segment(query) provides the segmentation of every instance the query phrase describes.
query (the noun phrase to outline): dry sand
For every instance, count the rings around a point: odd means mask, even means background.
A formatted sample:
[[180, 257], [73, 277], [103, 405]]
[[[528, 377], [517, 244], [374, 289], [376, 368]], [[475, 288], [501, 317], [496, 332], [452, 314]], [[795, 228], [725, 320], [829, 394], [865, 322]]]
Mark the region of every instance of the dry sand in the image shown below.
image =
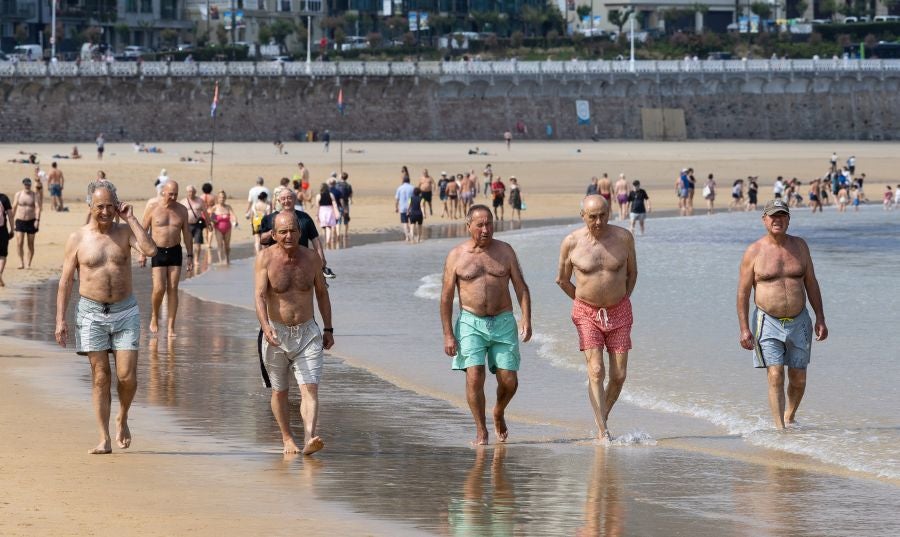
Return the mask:
[[[527, 206], [523, 218], [577, 218], [578, 204], [591, 177], [606, 172], [613, 180], [622, 172], [629, 180], [638, 179], [649, 193], [654, 210], [676, 208], [673, 184], [681, 167], [693, 167], [701, 187], [708, 173], [714, 173], [719, 185], [718, 204], [722, 208], [730, 199], [730, 185], [736, 177], [760, 176], [760, 201], [768, 199], [775, 176], [797, 177], [805, 183], [826, 171], [831, 151], [837, 151], [842, 160], [853, 153], [857, 158], [857, 171], [867, 173], [866, 193], [879, 204], [884, 183], [896, 184], [900, 144], [883, 142], [704, 142], [672, 143], [626, 142], [592, 142], [514, 143], [509, 152], [501, 142], [478, 145], [489, 156], [469, 156], [466, 151], [476, 145], [459, 142], [416, 143], [350, 142], [344, 144], [343, 169], [349, 173], [354, 190], [351, 231], [369, 231], [400, 227], [393, 209], [393, 194], [400, 181], [400, 166], [407, 165], [415, 182], [425, 168], [437, 179], [441, 171], [460, 172], [472, 169], [479, 173], [488, 162], [504, 180], [514, 174], [519, 180]], [[83, 200], [86, 186], [102, 168], [126, 200], [133, 201], [141, 212], [146, 200], [155, 194], [154, 183], [162, 168], [184, 188], [189, 184], [198, 186], [210, 178], [210, 155], [196, 153], [210, 150], [207, 143], [159, 143], [163, 154], [135, 153], [130, 144], [107, 144], [104, 160], [98, 161], [92, 145], [81, 144], [82, 159], [57, 161], [66, 178], [65, 198], [69, 213], [49, 213], [50, 201], [45, 191], [45, 213], [37, 239], [37, 252], [32, 271], [17, 271], [18, 261], [13, 243], [3, 277], [9, 283], [36, 282], [58, 272], [64, 241], [73, 228], [83, 223], [87, 210]], [[238, 215], [245, 212], [247, 191], [261, 175], [272, 188], [281, 177], [294, 175], [300, 160], [311, 170], [311, 183], [315, 186], [340, 168], [340, 143], [333, 142], [329, 153], [325, 153], [321, 144], [289, 143], [279, 155], [270, 143], [217, 143], [213, 183], [216, 190], [226, 190]], [[53, 154], [69, 154], [72, 144], [0, 145], [0, 191], [11, 197], [21, 186], [21, 178], [33, 175], [33, 165], [7, 163], [21, 150], [37, 152], [42, 168], [49, 169]], [[249, 226], [244, 221], [233, 237], [235, 243], [250, 240]], [[694, 201], [700, 214], [704, 205], [699, 190]], [[181, 157], [202, 158], [202, 163], [181, 163]], [[438, 217], [425, 223], [441, 222]]]
[[[41, 388], [30, 378], [38, 360], [76, 360], [68, 353], [52, 352], [39, 345], [0, 336], [0, 423], [4, 432], [0, 445], [0, 486], [11, 493], [0, 504], [0, 535], [66, 535], [281, 534], [285, 529], [281, 503], [275, 502], [269, 512], [247, 511], [241, 495], [281, 489], [287, 485], [233, 456], [226, 464], [247, 464], [249, 472], [216, 472], [223, 458], [197, 452], [193, 457], [172, 451], [168, 440], [143, 436], [136, 452], [108, 457], [87, 457], [83, 434], [95, 426], [84, 404], [74, 410], [52, 394], [52, 386]], [[830, 142], [704, 142], [672, 143], [605, 142], [514, 143], [510, 152], [500, 143], [479, 144], [490, 156], [467, 156], [467, 143], [348, 143], [343, 146], [365, 152], [344, 154], [343, 169], [349, 172], [355, 193], [352, 226], [353, 231], [382, 230], [398, 226], [392, 203], [402, 164], [408, 166], [414, 179], [427, 167], [435, 178], [442, 172], [479, 171], [490, 162], [501, 177], [518, 176], [528, 207], [524, 218], [577, 217], [578, 203], [592, 175], [625, 173], [629, 180], [640, 179], [650, 195], [654, 210], [675, 208], [672, 185], [680, 168], [694, 166], [701, 186], [708, 172], [717, 175], [722, 203], [726, 202], [733, 178], [759, 175], [762, 201], [768, 199], [774, 176], [798, 177], [805, 182], [824, 173], [831, 151], [836, 150], [842, 158], [855, 153], [858, 171], [868, 174], [867, 195], [879, 204], [884, 183], [896, 184], [900, 145], [893, 143]], [[182, 185], [199, 185], [209, 177], [209, 155], [194, 153], [210, 149], [199, 143], [161, 143], [163, 154], [134, 153], [130, 144], [108, 144], [104, 161], [97, 161], [92, 144], [79, 147], [86, 158], [59, 161], [66, 178], [65, 200], [71, 212], [50, 214], [47, 196], [33, 269], [19, 270], [13, 242], [4, 277], [9, 287], [0, 291], [0, 300], [14, 300], [15, 288], [57, 275], [67, 235], [84, 221], [87, 209], [83, 199], [86, 185], [103, 168], [125, 198], [142, 210], [144, 201], [155, 193], [152, 183], [163, 167]], [[287, 144], [285, 155], [278, 155], [271, 144], [217, 144], [214, 187], [228, 192], [239, 215], [245, 210], [247, 190], [259, 175], [272, 187], [281, 176], [292, 176], [299, 160], [310, 168], [314, 185], [340, 167], [339, 143], [332, 143], [331, 153], [323, 153], [321, 144]], [[290, 527], [314, 534], [359, 534], [388, 532], [293, 500], [296, 516]], [[21, 150], [37, 151], [42, 167], [49, 168], [53, 153], [68, 153], [73, 144], [0, 145], [0, 191], [12, 197], [23, 177], [33, 175], [33, 166], [5, 162]], [[235, 242], [249, 241], [249, 226], [243, 225], [236, 231]], [[187, 156], [206, 159], [205, 163], [191, 164], [178, 161]]]

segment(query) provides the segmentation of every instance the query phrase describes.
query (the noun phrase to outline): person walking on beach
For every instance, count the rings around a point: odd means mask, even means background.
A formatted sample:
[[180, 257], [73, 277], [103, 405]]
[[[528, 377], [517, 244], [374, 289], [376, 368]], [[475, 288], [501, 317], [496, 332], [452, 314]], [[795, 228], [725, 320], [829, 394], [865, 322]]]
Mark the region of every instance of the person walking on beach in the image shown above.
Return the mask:
[[[466, 216], [466, 223], [470, 238], [450, 251], [445, 261], [440, 306], [440, 312], [446, 355], [453, 357], [452, 369], [465, 371], [467, 401], [476, 425], [475, 445], [486, 445], [488, 441], [485, 412], [485, 364], [496, 377], [498, 385], [496, 403], [493, 410], [493, 422], [498, 442], [506, 442], [508, 430], [505, 420], [505, 410], [518, 388], [517, 373], [520, 361], [518, 336], [526, 343], [531, 339], [531, 297], [517, 257], [510, 244], [493, 239], [494, 229], [493, 215], [489, 207], [480, 204], [472, 207]], [[517, 330], [509, 288], [511, 282], [521, 309], [521, 319]], [[452, 321], [454, 297], [458, 289], [460, 313], [454, 328]]]
[[504, 140], [508, 151], [511, 150], [512, 133], [508, 130], [507, 129], [504, 133]]
[[[168, 338], [176, 338], [175, 323], [178, 306], [178, 291], [183, 261], [182, 240], [187, 251], [186, 272], [192, 272], [194, 267], [193, 242], [188, 209], [178, 202], [179, 184], [169, 179], [162, 188], [159, 201], [148, 208], [143, 217], [142, 226], [150, 235], [157, 247], [156, 253], [151, 259], [152, 281], [150, 331], [154, 335], [158, 333], [158, 326], [162, 301], [165, 296], [167, 302]], [[142, 256], [140, 260], [141, 266], [145, 266], [147, 258]]]
[[[424, 168], [422, 177], [420, 179], [418, 187], [421, 193], [422, 200], [423, 204], [428, 205], [428, 215], [433, 217], [432, 200], [432, 194], [435, 184], [434, 178], [430, 176], [428, 170]], [[423, 206], [423, 212], [424, 210], [424, 205]]]
[[206, 209], [206, 205], [202, 198], [198, 197], [196, 187], [189, 184], [186, 188], [186, 196], [180, 203], [187, 209], [188, 217], [188, 223], [191, 233], [193, 249], [194, 269], [194, 273], [199, 272], [200, 258], [204, 241], [204, 231], [211, 228], [210, 219]]
[[8, 250], [9, 240], [11, 236], [11, 232], [14, 228], [12, 206], [8, 197], [4, 194], [0, 192], [0, 287], [5, 287], [5, 283], [2, 278], [3, 273], [8, 255]]
[[743, 187], [744, 179], [738, 179], [733, 182], [732, 193], [732, 200], [729, 206], [729, 212], [735, 211], [740, 209], [743, 204]]
[[[26, 177], [22, 181], [23, 189], [16, 193], [13, 198], [12, 211], [15, 224], [17, 251], [20, 262], [18, 269], [30, 269], [34, 255], [34, 245], [35, 235], [39, 230], [41, 211], [41, 205], [36, 194], [31, 188], [32, 180]], [[24, 252], [26, 242], [28, 251], [27, 260]]]
[[502, 181], [502, 177], [498, 175], [492, 183], [492, 204], [494, 212], [494, 218], [502, 221], [504, 218], [504, 206], [506, 189], [505, 185]]
[[450, 217], [447, 194], [447, 185], [451, 182], [447, 175], [447, 171], [441, 171], [441, 177], [437, 183], [439, 191], [439, 198], [442, 203], [442, 209], [441, 218]]
[[624, 221], [628, 213], [629, 193], [628, 185], [624, 173], [621, 172], [614, 186], [614, 192], [619, 210], [619, 220]]
[[252, 209], [254, 204], [258, 201], [260, 193], [265, 192], [268, 199], [271, 199], [271, 193], [268, 188], [264, 186], [264, 177], [258, 177], [255, 186], [251, 187], [248, 192], [248, 200], [247, 207], [245, 211], [245, 218], [250, 219], [252, 215]]
[[395, 213], [399, 213], [400, 219], [403, 229], [406, 242], [412, 242], [412, 232], [409, 220], [408, 210], [410, 199], [413, 194], [414, 188], [410, 183], [409, 175], [404, 175], [402, 184], [397, 189], [395, 193]]
[[515, 176], [511, 176], [509, 179], [510, 183], [509, 200], [511, 208], [511, 220], [515, 220], [521, 223], [521, 209], [522, 211], [524, 201], [522, 196], [521, 189]]
[[[637, 264], [633, 235], [621, 227], [609, 225], [610, 208], [605, 199], [598, 196], [588, 196], [583, 201], [581, 213], [585, 226], [573, 232], [564, 239], [560, 248], [557, 283], [566, 295], [573, 300], [572, 319], [579, 335], [579, 347], [584, 353], [588, 368], [589, 398], [594, 414], [600, 439], [611, 440], [608, 424], [609, 414], [620, 393], [626, 377], [628, 353], [632, 347], [631, 334], [633, 319], [630, 297], [636, 284]], [[609, 356], [609, 382], [604, 390], [605, 371], [603, 357], [604, 346]]]
[[716, 193], [716, 183], [714, 179], [714, 176], [711, 172], [708, 176], [708, 178], [703, 190], [703, 198], [707, 201], [708, 215], [714, 215], [714, 204]]
[[50, 171], [47, 176], [47, 182], [51, 198], [52, 206], [55, 211], [64, 211], [68, 210], [64, 206], [62, 195], [64, 184], [64, 176], [62, 172], [58, 167], [57, 162], [52, 162]]
[[[460, 215], [459, 198], [460, 182], [450, 179], [447, 184], [446, 187], [447, 198], [449, 207], [449, 217], [456, 220]], [[460, 176], [459, 180], [461, 180]]]
[[323, 144], [323, 152], [327, 153], [328, 151], [329, 153], [331, 136], [329, 130], [326, 129], [323, 134], [322, 138]]
[[96, 139], [97, 152], [97, 156], [98, 160], [102, 160], [105, 149], [105, 139], [103, 133], [99, 133]]
[[409, 201], [409, 204], [406, 210], [409, 224], [411, 228], [412, 237], [411, 242], [416, 243], [420, 243], [422, 238], [422, 232], [423, 222], [425, 217], [424, 212], [424, 199], [421, 190], [417, 187], [415, 187]]
[[640, 185], [640, 181], [636, 180], [632, 184], [633, 188], [628, 195], [628, 202], [630, 206], [630, 230], [633, 236], [635, 229], [635, 224], [639, 222], [642, 236], [645, 231], [645, 222], [647, 214], [652, 210], [649, 197], [646, 191]]
[[[807, 243], [800, 237], [789, 235], [790, 211], [786, 200], [775, 199], [768, 202], [764, 208], [762, 219], [766, 234], [747, 248], [741, 261], [737, 293], [737, 313], [740, 332], [739, 342], [743, 348], [754, 351], [754, 367], [767, 369], [768, 381], [768, 400], [776, 428], [781, 429], [794, 424], [796, 412], [804, 394], [813, 333], [817, 341], [824, 341], [828, 335], [820, 289]], [[752, 289], [754, 297], [753, 331], [749, 319], [749, 301]], [[785, 402], [784, 376], [785, 365], [788, 369], [787, 405]], [[807, 299], [815, 315], [815, 324], [811, 321], [806, 307]]]
[[353, 195], [353, 189], [348, 180], [350, 175], [346, 172], [342, 172], [340, 181], [335, 186], [336, 191], [340, 193], [339, 201], [340, 205], [339, 209], [341, 214], [338, 224], [338, 235], [341, 241], [341, 246], [346, 247], [349, 245], [349, 233], [350, 211]]
[[605, 199], [606, 199], [608, 203], [612, 201], [612, 185], [611, 181], [608, 177], [608, 174], [604, 172], [601, 177], [597, 182], [597, 193]]
[[[331, 348], [334, 343], [331, 305], [326, 283], [321, 270], [321, 260], [312, 250], [300, 246], [298, 242], [300, 232], [297, 219], [288, 210], [275, 215], [273, 236], [277, 244], [260, 252], [255, 262], [255, 302], [257, 317], [263, 332], [262, 350], [264, 366], [272, 388], [271, 407], [282, 436], [284, 454], [302, 453], [307, 456], [322, 449], [326, 443], [316, 434], [318, 414], [318, 386], [323, 365], [323, 350]], [[305, 432], [303, 448], [298, 447], [290, 426], [288, 395], [291, 372], [295, 376], [301, 392], [300, 412]], [[324, 327], [321, 333], [314, 317], [313, 293]]]
[[599, 179], [596, 175], [591, 178], [591, 181], [586, 189], [586, 195], [594, 195], [598, 194], [598, 189], [599, 189], [598, 185]]
[[[474, 171], [473, 171], [464, 175], [460, 183], [460, 215], [468, 214], [469, 209], [472, 205], [477, 195], [478, 188]], [[490, 177], [494, 177], [492, 173]]]
[[758, 193], [759, 187], [757, 181], [758, 177], [754, 176], [748, 178], [747, 199], [746, 211], [753, 211], [757, 210], [758, 197]]
[[230, 265], [230, 242], [232, 230], [237, 224], [237, 218], [231, 205], [227, 204], [227, 196], [224, 190], [216, 194], [216, 203], [209, 212], [213, 225], [217, 246], [218, 263], [221, 265]]
[[[109, 182], [92, 182], [88, 188], [92, 217], [88, 223], [71, 234], [67, 241], [57, 295], [55, 339], [60, 346], [66, 347], [69, 329], [65, 318], [76, 271], [79, 277], [79, 301], [77, 306], [75, 331], [76, 353], [87, 356], [91, 364], [93, 401], [100, 437], [100, 443], [90, 450], [90, 454], [106, 454], [112, 451], [109, 424], [111, 408], [111, 374], [108, 352], [114, 354], [120, 408], [117, 417], [116, 445], [122, 449], [130, 448], [132, 438], [128, 423], [128, 412], [137, 388], [137, 364], [140, 333], [140, 317], [137, 303], [132, 293], [131, 248], [146, 256], [155, 256], [157, 247], [135, 216], [131, 205], [119, 202], [115, 187]], [[116, 216], [126, 223], [115, 223]]]
[[320, 190], [317, 196], [315, 205], [319, 209], [317, 214], [320, 227], [323, 229], [325, 236], [325, 244], [326, 248], [332, 248], [336, 247], [336, 232], [337, 220], [339, 216], [339, 211], [337, 201], [327, 182], [320, 185]]

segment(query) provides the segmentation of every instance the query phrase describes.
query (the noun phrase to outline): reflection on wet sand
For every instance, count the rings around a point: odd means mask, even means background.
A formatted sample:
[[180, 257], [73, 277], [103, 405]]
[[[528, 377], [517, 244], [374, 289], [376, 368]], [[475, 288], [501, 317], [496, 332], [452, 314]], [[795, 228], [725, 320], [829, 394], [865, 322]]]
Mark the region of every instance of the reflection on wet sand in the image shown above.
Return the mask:
[[594, 458], [591, 471], [588, 475], [588, 486], [584, 512], [585, 524], [575, 532], [580, 537], [591, 537], [595, 536], [618, 537], [624, 535], [625, 510], [620, 494], [621, 485], [617, 466], [609, 461], [609, 449], [604, 446], [596, 446], [594, 450]]
[[[474, 535], [510, 536], [517, 533], [515, 521], [516, 508], [514, 490], [507, 476], [504, 466], [507, 446], [501, 444], [495, 446], [493, 450], [483, 446], [476, 447], [475, 460], [462, 487], [462, 497], [455, 495], [450, 497], [447, 513], [447, 521], [450, 535], [466, 536]], [[492, 450], [489, 475], [485, 473], [486, 460]]]

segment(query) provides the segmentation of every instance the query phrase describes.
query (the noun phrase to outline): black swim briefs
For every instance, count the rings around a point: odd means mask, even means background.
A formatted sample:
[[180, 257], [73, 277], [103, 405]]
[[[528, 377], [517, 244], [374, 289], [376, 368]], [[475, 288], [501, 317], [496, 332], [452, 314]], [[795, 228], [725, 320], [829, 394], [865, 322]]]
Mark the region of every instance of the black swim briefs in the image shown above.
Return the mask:
[[182, 249], [181, 244], [166, 248], [160, 247], [157, 248], [157, 254], [151, 258], [151, 266], [156, 267], [181, 266], [183, 261], [182, 256]]
[[38, 232], [38, 231], [35, 225], [37, 219], [28, 220], [24, 220], [16, 219], [14, 223], [15, 225], [15, 231], [28, 234], [34, 234]]

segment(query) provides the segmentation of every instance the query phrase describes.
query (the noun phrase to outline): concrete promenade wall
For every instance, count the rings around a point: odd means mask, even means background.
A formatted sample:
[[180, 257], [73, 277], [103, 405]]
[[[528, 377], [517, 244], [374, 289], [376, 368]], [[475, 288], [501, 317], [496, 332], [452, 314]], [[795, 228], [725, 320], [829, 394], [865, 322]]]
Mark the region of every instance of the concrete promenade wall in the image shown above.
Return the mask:
[[[305, 131], [331, 129], [334, 138], [380, 140], [497, 140], [520, 120], [528, 127], [528, 134], [517, 138], [546, 139], [546, 124], [553, 127], [553, 139], [634, 139], [667, 137], [647, 124], [647, 110], [683, 110], [683, 131], [688, 139], [829, 139], [900, 140], [900, 68], [861, 69], [835, 68], [756, 69], [681, 65], [674, 69], [660, 61], [635, 72], [587, 67], [578, 72], [540, 67], [497, 73], [494, 67], [476, 73], [452, 71], [389, 75], [353, 74], [290, 76], [284, 73], [175, 76], [155, 68], [140, 76], [70, 76], [0, 72], [0, 142], [92, 141], [100, 131], [111, 141], [174, 141], [209, 140], [212, 134], [210, 107], [215, 80], [221, 85], [215, 139], [233, 141], [292, 140]], [[577, 124], [575, 100], [587, 100], [590, 105], [590, 125]], [[339, 88], [343, 90], [346, 113], [341, 118], [337, 106]]]

